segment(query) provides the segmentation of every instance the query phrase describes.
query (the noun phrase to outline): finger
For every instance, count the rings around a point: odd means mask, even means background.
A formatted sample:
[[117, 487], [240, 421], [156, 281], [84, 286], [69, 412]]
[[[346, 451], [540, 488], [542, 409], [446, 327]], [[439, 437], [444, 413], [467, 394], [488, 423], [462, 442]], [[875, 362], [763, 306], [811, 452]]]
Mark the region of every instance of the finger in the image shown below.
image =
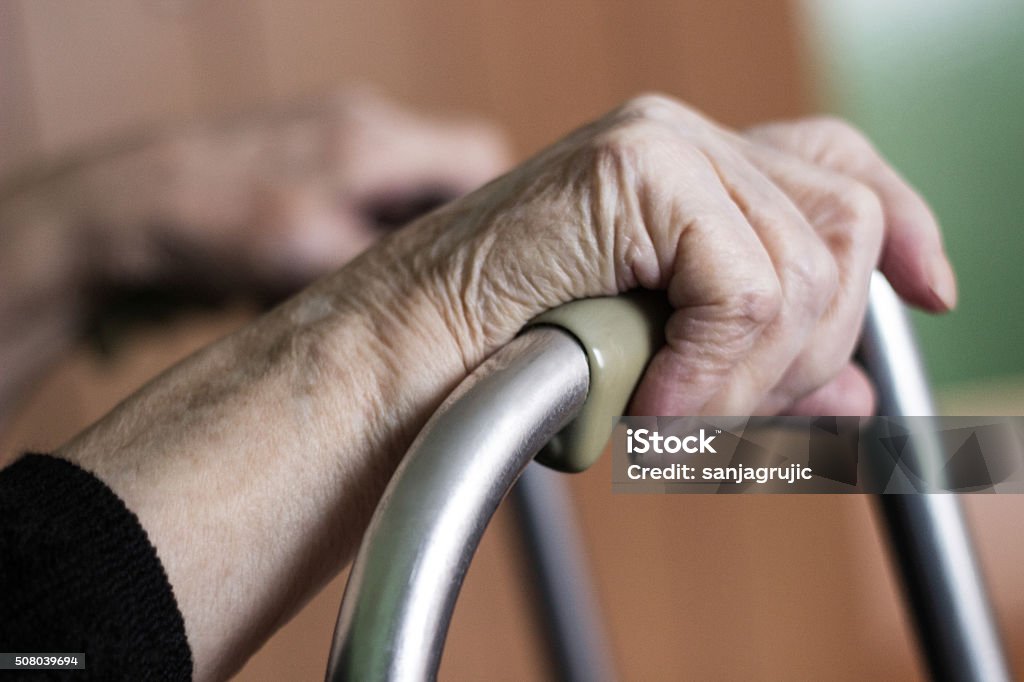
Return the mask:
[[365, 200], [358, 215], [378, 231], [383, 232], [395, 230], [401, 228], [422, 216], [457, 198], [457, 194], [448, 188], [425, 186], [421, 188], [411, 188], [407, 191], [395, 194], [385, 194]]
[[286, 293], [304, 286], [314, 279], [333, 270], [352, 259], [374, 243], [378, 237], [359, 217], [337, 205], [323, 187], [309, 184], [289, 185], [280, 184], [261, 189], [254, 197], [245, 240], [234, 246], [235, 252], [246, 256], [248, 269], [265, 286]]
[[809, 394], [799, 399], [786, 409], [782, 410], [783, 414], [806, 416], [865, 416], [874, 414], [876, 399], [875, 391], [869, 379], [862, 369], [852, 363], [848, 363], [833, 379]]
[[852, 354], [865, 314], [870, 277], [878, 262], [884, 232], [881, 202], [871, 189], [853, 179], [768, 147], [755, 144], [747, 147], [747, 154], [795, 203], [827, 246], [837, 267], [839, 286], [830, 306], [818, 320], [806, 346], [760, 409], [771, 413], [791, 403], [794, 397], [808, 393], [830, 378]]
[[481, 121], [431, 118], [412, 113], [379, 98], [364, 99], [355, 103], [347, 102], [337, 124], [332, 166], [337, 187], [344, 189], [346, 197], [353, 202], [379, 201], [382, 197], [425, 193], [461, 195], [481, 185], [507, 169], [512, 155], [507, 141], [496, 127]]
[[[698, 415], [709, 400], [725, 388], [764, 330], [778, 316], [782, 303], [781, 287], [770, 257], [738, 207], [729, 197], [706, 158], [698, 154], [687, 166], [693, 178], [677, 192], [690, 187], [697, 188], [681, 199], [694, 209], [688, 214], [699, 216], [681, 229], [667, 293], [674, 310], [665, 328], [666, 344], [653, 358], [632, 400], [630, 412], [639, 415]], [[738, 409], [756, 404], [756, 396], [734, 396]]]
[[[769, 254], [778, 275], [783, 295], [783, 304], [778, 316], [759, 338], [757, 344], [737, 368], [728, 386], [704, 408], [716, 414], [737, 414], [746, 396], [763, 396], [779, 384], [791, 366], [801, 355], [813, 331], [819, 327], [819, 320], [832, 306], [838, 286], [838, 270], [832, 255], [821, 238], [800, 210], [778, 185], [731, 147], [720, 146], [708, 152], [712, 162], [721, 165], [720, 176], [732, 199], [741, 210]], [[838, 366], [823, 366], [822, 371], [831, 375]]]
[[956, 280], [944, 250], [938, 224], [926, 203], [895, 170], [891, 168], [863, 135], [847, 124], [832, 118], [789, 124], [772, 124], [752, 129], [747, 134], [749, 138], [771, 145], [816, 164], [850, 176], [872, 188], [882, 201], [886, 222], [886, 238], [880, 268], [900, 295], [907, 301], [924, 309], [937, 312], [954, 308], [957, 298]]

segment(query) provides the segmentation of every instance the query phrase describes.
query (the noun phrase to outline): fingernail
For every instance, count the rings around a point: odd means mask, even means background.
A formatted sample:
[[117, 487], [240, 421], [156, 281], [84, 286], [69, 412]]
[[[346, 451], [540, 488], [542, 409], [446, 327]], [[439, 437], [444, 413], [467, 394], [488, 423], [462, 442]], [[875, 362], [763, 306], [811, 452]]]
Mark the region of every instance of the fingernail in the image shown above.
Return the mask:
[[929, 286], [932, 293], [947, 310], [955, 308], [957, 301], [957, 286], [955, 276], [948, 260], [944, 254], [938, 253], [932, 257], [929, 263]]

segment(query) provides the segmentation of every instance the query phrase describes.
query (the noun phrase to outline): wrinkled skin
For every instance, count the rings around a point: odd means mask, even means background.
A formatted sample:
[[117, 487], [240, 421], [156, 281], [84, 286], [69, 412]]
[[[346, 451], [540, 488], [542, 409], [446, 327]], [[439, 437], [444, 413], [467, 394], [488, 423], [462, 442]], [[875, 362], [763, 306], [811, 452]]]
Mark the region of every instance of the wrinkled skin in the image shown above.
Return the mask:
[[[863, 136], [839, 120], [823, 119], [765, 126], [740, 134], [722, 128], [693, 110], [667, 98], [646, 95], [577, 132], [504, 177], [424, 221], [401, 239], [429, 251], [440, 280], [424, 285], [437, 288], [438, 306], [469, 367], [510, 339], [527, 318], [574, 298], [609, 295], [635, 288], [665, 289], [676, 312], [666, 327], [667, 345], [653, 360], [631, 407], [640, 414], [871, 413], [873, 396], [864, 375], [848, 362], [865, 312], [868, 276], [878, 264], [905, 299], [927, 310], [942, 311], [955, 304], [955, 285], [934, 218], [918, 195], [886, 165]], [[430, 281], [422, 267], [406, 277]]]
[[887, 166], [859, 133], [833, 119], [782, 123], [737, 134], [669, 98], [645, 95], [580, 129], [519, 167], [382, 240], [342, 269], [321, 280], [247, 327], [196, 354], [152, 382], [57, 453], [97, 473], [135, 511], [160, 554], [183, 613], [199, 679], [225, 678], [350, 558], [384, 484], [425, 419], [460, 380], [539, 312], [575, 298], [613, 294], [637, 287], [665, 289], [675, 310], [666, 328], [667, 344], [657, 353], [633, 399], [632, 411], [645, 414], [862, 413], [871, 409], [871, 386], [849, 360], [865, 309], [869, 274], [879, 265], [905, 300], [936, 313], [955, 304], [955, 285], [935, 221], [920, 198]]

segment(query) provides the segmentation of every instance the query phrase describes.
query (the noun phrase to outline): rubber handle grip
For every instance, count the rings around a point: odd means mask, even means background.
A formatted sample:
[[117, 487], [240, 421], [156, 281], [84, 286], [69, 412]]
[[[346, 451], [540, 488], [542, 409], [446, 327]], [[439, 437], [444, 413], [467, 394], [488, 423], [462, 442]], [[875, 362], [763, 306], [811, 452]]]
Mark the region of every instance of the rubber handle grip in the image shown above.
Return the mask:
[[543, 313], [528, 324], [527, 328], [543, 325], [560, 327], [575, 337], [587, 355], [590, 371], [590, 381], [588, 395], [579, 415], [550, 441], [537, 456], [537, 460], [552, 468], [569, 472], [578, 472], [589, 468], [602, 454], [612, 433], [614, 417], [622, 415], [652, 356], [664, 344], [664, 326], [671, 310], [663, 292], [637, 290], [619, 296], [577, 300]]

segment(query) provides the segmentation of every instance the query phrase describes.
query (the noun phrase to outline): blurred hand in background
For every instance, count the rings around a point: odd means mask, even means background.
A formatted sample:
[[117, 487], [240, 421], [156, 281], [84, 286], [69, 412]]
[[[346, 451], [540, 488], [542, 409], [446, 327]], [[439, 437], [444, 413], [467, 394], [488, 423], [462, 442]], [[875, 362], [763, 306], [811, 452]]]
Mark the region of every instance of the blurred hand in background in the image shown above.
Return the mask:
[[347, 90], [227, 121], [204, 123], [112, 144], [67, 162], [14, 177], [0, 191], [0, 426], [38, 375], [74, 341], [108, 301], [125, 291], [168, 291], [185, 301], [219, 301], [239, 295], [272, 303], [353, 258], [382, 235], [499, 174], [510, 161], [506, 143], [496, 129], [479, 121], [431, 118], [412, 113], [367, 90]]

